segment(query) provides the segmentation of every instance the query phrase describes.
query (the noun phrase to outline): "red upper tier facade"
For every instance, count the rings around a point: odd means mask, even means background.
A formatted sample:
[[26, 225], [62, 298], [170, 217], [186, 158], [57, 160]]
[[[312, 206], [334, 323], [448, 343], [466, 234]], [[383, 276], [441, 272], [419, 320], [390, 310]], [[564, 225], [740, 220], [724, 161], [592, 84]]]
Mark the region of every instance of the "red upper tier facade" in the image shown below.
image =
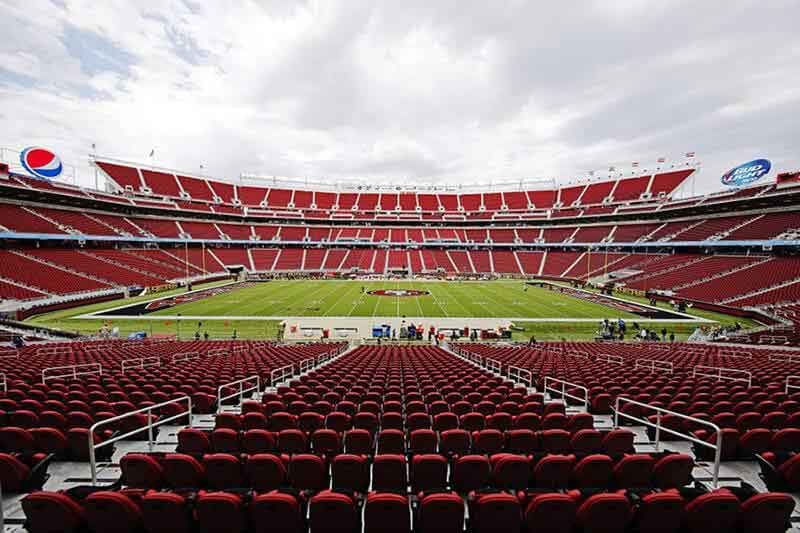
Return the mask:
[[251, 215], [263, 212], [313, 219], [380, 219], [384, 217], [431, 220], [464, 219], [541, 218], [551, 212], [571, 216], [575, 214], [603, 214], [625, 204], [669, 198], [695, 172], [694, 168], [670, 169], [653, 174], [566, 186], [555, 189], [496, 191], [458, 193], [427, 191], [406, 191], [368, 190], [326, 191], [236, 184], [161, 170], [157, 171], [129, 164], [97, 160], [96, 164], [118, 193], [127, 194], [140, 204], [143, 198], [172, 202], [180, 209], [219, 212], [231, 212], [246, 207]]

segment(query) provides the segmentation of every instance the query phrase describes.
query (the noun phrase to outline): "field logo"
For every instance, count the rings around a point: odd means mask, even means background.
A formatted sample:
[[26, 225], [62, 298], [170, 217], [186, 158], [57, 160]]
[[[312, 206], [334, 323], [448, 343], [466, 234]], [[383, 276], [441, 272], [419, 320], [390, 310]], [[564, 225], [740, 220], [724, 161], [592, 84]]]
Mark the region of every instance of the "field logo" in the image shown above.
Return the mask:
[[22, 165], [27, 172], [38, 178], [49, 180], [53, 179], [60, 175], [63, 169], [62, 163], [59, 157], [53, 152], [47, 149], [39, 147], [28, 147], [23, 150], [20, 155], [20, 160]]
[[430, 291], [420, 290], [413, 290], [391, 289], [385, 290], [376, 290], [368, 291], [368, 294], [378, 296], [408, 297], [417, 296], [422, 296], [430, 294]]
[[721, 177], [721, 182], [725, 185], [733, 187], [739, 187], [757, 181], [771, 170], [771, 164], [769, 160], [763, 159], [757, 159], [736, 167], [730, 170]]

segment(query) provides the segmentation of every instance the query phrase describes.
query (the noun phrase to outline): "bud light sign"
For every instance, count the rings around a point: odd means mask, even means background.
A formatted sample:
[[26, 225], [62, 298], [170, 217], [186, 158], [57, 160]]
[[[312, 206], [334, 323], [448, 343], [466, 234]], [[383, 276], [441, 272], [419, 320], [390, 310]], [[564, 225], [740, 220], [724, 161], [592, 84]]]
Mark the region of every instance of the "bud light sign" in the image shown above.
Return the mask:
[[730, 170], [721, 177], [721, 182], [725, 185], [733, 187], [740, 187], [748, 184], [757, 181], [771, 170], [771, 164], [769, 160], [763, 159], [757, 159], [741, 165]]

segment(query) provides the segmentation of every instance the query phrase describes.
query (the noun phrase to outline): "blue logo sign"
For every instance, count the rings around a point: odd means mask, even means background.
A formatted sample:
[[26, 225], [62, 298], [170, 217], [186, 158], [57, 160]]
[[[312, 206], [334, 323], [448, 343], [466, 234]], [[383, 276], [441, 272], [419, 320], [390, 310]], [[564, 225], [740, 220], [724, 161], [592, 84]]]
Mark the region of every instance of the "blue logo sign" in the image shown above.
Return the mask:
[[771, 170], [771, 164], [769, 160], [763, 159], [757, 159], [741, 165], [730, 170], [721, 177], [721, 182], [725, 185], [735, 187], [739, 187], [757, 181]]
[[28, 147], [23, 150], [20, 155], [20, 160], [22, 165], [26, 171], [36, 177], [48, 180], [53, 179], [60, 175], [63, 169], [62, 163], [59, 157], [53, 152], [47, 149], [39, 147]]

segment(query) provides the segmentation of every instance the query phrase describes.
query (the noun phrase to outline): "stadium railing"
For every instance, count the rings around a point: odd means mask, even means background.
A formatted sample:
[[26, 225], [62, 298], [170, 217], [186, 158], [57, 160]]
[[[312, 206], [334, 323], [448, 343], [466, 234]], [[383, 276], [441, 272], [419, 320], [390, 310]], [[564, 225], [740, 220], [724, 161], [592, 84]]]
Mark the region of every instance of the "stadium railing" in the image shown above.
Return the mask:
[[5, 373], [0, 373], [0, 384], [4, 393], [7, 393], [7, 377]]
[[528, 370], [515, 366], [509, 365], [507, 368], [508, 373], [508, 377], [515, 382], [525, 385], [529, 388], [533, 388], [533, 382], [532, 373]]
[[0, 359], [7, 358], [19, 358], [19, 351], [15, 348], [0, 348]]
[[126, 359], [121, 362], [121, 371], [124, 375], [128, 369], [135, 368], [142, 368], [154, 366], [162, 366], [162, 359], [158, 356], [148, 357]]
[[270, 386], [274, 387], [278, 384], [294, 376], [294, 364], [291, 364], [275, 369], [270, 372]]
[[[242, 379], [219, 386], [217, 394], [217, 410], [218, 414], [222, 410], [223, 402], [232, 398], [239, 397], [239, 406], [243, 403], [245, 393], [257, 393], [261, 392], [260, 383], [260, 379], [258, 375], [254, 375]], [[223, 391], [228, 390], [234, 386], [238, 386], [238, 391], [227, 395], [223, 396]], [[244, 386], [248, 383], [255, 383], [247, 387]]]
[[[192, 401], [190, 396], [183, 396], [169, 401], [157, 404], [100, 421], [91, 426], [88, 433], [88, 442], [89, 458], [92, 484], [96, 486], [97, 478], [96, 450], [145, 431], [148, 431], [148, 449], [152, 453], [155, 440], [153, 433], [154, 428], [172, 421], [188, 417], [188, 427], [192, 428]], [[144, 426], [95, 444], [94, 437], [96, 430], [100, 427], [118, 422], [129, 417], [141, 414], [150, 415], [154, 410], [163, 408], [168, 405], [179, 404], [186, 401], [188, 410], [166, 418], [159, 418], [155, 423], [152, 416], [147, 416], [148, 424]]]
[[309, 371], [313, 369], [317, 366], [317, 362], [315, 358], [311, 357], [312, 358], [305, 359], [299, 362], [299, 371], [301, 374]]
[[634, 369], [644, 368], [648, 369], [652, 372], [657, 371], [655, 370], [666, 372], [672, 374], [673, 372], [673, 363], [669, 361], [658, 360], [654, 359], [637, 359], [634, 365]]
[[623, 357], [617, 355], [605, 354], [598, 354], [595, 359], [598, 361], [610, 363], [612, 364], [623, 365], [624, 361]]
[[171, 359], [172, 363], [187, 361], [201, 358], [199, 352], [182, 352], [173, 355]]
[[719, 381], [720, 380], [735, 381], [747, 383], [749, 388], [752, 384], [752, 373], [748, 371], [722, 367], [718, 367], [702, 365], [698, 365], [693, 368], [692, 377], [706, 377], [713, 378]]
[[[48, 380], [66, 378], [76, 379], [80, 376], [95, 375], [101, 375], [103, 371], [101, 363], [87, 363], [81, 364], [44, 368], [41, 373], [42, 379], [42, 383], [46, 383]], [[56, 371], [68, 371], [55, 375], [49, 375]]]
[[[544, 393], [551, 392], [555, 392], [561, 395], [562, 398], [570, 398], [584, 403], [584, 409], [588, 410], [589, 402], [589, 389], [581, 385], [549, 376], [544, 376], [543, 389]], [[584, 395], [583, 397], [578, 396], [567, 391], [567, 387], [569, 387], [583, 391]], [[559, 388], [550, 386], [549, 383], [556, 383], [562, 386]]]
[[721, 350], [717, 355], [724, 357], [736, 357], [741, 358], [752, 359], [754, 355], [750, 352], [740, 352], [728, 350]]
[[488, 358], [484, 358], [484, 362], [483, 366], [488, 370], [495, 373], [500, 374], [502, 373], [502, 363], [499, 361], [494, 359]]
[[785, 389], [785, 393], [788, 394], [791, 389], [800, 390], [800, 376], [790, 375], [786, 377]]
[[768, 359], [770, 361], [774, 361], [787, 362], [791, 363], [800, 362], [800, 353], [794, 353], [788, 352], [786, 353], [773, 353], [769, 354]]
[[[614, 429], [619, 428], [619, 416], [655, 429], [655, 449], [659, 451], [662, 432], [685, 439], [702, 446], [714, 449], [715, 455], [713, 466], [712, 481], [714, 488], [718, 488], [720, 461], [721, 463], [722, 439], [722, 432], [720, 427], [712, 422], [641, 402], [626, 397], [620, 396], [616, 398], [614, 413]], [[685, 420], [710, 427], [716, 432], [716, 443], [714, 444], [701, 440], [692, 435], [661, 426], [661, 415], [669, 415], [678, 417]], [[628, 413], [621, 412], [620, 406], [622, 402], [654, 411], [656, 415], [656, 422], [644, 418], [640, 418]]]

